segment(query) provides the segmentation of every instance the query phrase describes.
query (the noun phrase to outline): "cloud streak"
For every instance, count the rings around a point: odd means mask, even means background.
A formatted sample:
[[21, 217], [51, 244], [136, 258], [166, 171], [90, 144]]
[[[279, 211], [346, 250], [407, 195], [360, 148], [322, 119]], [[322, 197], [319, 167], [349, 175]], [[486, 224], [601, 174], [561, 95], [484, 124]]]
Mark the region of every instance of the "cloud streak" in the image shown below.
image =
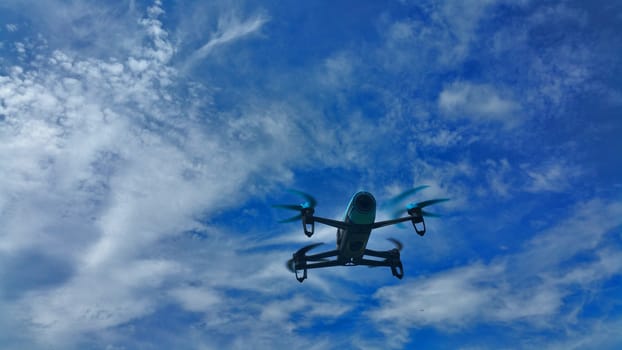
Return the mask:
[[262, 15], [256, 15], [245, 20], [240, 20], [234, 13], [219, 17], [217, 31], [211, 35], [210, 40], [192, 53], [184, 65], [184, 71], [195, 65], [200, 61], [205, 59], [218, 47], [229, 44], [248, 36], [260, 30], [265, 23], [269, 21], [269, 17]]
[[440, 94], [438, 100], [438, 105], [440, 110], [443, 115], [453, 118], [469, 118], [475, 121], [497, 121], [510, 128], [516, 126], [520, 120], [518, 119], [519, 107], [517, 103], [506, 97], [501, 96], [496, 88], [489, 85], [484, 85], [461, 82], [454, 82], [443, 90]]

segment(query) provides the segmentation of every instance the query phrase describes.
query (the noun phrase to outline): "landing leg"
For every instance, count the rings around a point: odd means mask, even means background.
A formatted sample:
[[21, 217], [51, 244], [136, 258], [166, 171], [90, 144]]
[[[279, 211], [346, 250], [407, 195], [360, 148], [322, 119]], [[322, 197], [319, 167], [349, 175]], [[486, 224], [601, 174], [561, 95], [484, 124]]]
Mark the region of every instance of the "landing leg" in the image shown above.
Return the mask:
[[291, 270], [295, 273], [297, 280], [302, 283], [307, 277], [307, 270], [325, 267], [337, 266], [345, 264], [339, 260], [325, 260], [330, 257], [334, 257], [338, 255], [338, 250], [333, 250], [308, 256], [304, 254], [309, 248], [309, 246], [294, 253], [289, 265]]
[[403, 271], [403, 267], [401, 261], [398, 260], [397, 262], [392, 265], [391, 264], [391, 269], [393, 276], [397, 277], [398, 279], [402, 279], [404, 274]]
[[306, 267], [303, 271], [303, 273], [300, 277], [299, 272], [299, 270], [295, 270], [296, 278], [301, 284], [307, 277], [307, 271]]
[[364, 254], [367, 255], [380, 258], [384, 258], [386, 260], [380, 261], [376, 260], [362, 259], [358, 263], [362, 265], [377, 266], [386, 266], [390, 267], [393, 275], [399, 279], [402, 279], [404, 274], [403, 270], [403, 266], [400, 257], [400, 253], [398, 249], [394, 249], [387, 251], [377, 251], [366, 249]]

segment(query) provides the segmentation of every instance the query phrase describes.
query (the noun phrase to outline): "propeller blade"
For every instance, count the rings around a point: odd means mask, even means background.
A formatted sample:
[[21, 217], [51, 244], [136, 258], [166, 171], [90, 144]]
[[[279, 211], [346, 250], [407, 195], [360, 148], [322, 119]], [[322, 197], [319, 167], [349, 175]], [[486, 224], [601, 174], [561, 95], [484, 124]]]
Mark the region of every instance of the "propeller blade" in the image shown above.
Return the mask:
[[440, 216], [442, 215], [433, 213], [423, 210], [422, 209], [422, 215], [425, 217], [429, 217], [438, 218], [442, 217]]
[[303, 209], [301, 205], [289, 204], [278, 204], [276, 205], [272, 205], [273, 208], [278, 208], [282, 209], [295, 210], [299, 211], [299, 210]]
[[386, 238], [390, 241], [395, 245], [399, 252], [400, 251], [403, 249], [403, 244], [398, 240], [394, 238]]
[[313, 208], [317, 205], [317, 201], [314, 197], [307, 193], [300, 191], [292, 189], [291, 189], [287, 191], [293, 193], [299, 195], [304, 198], [306, 202], [300, 205], [304, 208]]
[[407, 205], [407, 209], [411, 209], [416, 207], [421, 208], [427, 207], [427, 206], [443, 202], [449, 201], [451, 199], [447, 198], [443, 198], [441, 199], [434, 199], [416, 203], [410, 203]]
[[[387, 240], [391, 241], [395, 246], [398, 251], [400, 251], [403, 249], [403, 245], [402, 242], [394, 238], [387, 238]], [[367, 267], [371, 268], [375, 268], [380, 266], [376, 266], [370, 265]]]
[[286, 263], [286, 266], [291, 273], [295, 272], [294, 260], [293, 259], [289, 259]]
[[406, 198], [417, 192], [429, 187], [428, 185], [423, 185], [405, 191], [395, 196], [386, 202], [385, 205], [390, 206], [397, 204]]
[[326, 258], [320, 258], [316, 259], [307, 259], [307, 261], [316, 262], [324, 262], [331, 261], [330, 259]]
[[[280, 204], [272, 205], [273, 208], [277, 208], [289, 210], [302, 211], [306, 209], [313, 208], [317, 205], [317, 200], [309, 194], [300, 191], [294, 190], [287, 190], [290, 192], [298, 195], [303, 197], [306, 201], [301, 204]], [[284, 223], [296, 221], [301, 219], [301, 214], [293, 217], [279, 221], [280, 223]]]
[[[306, 255], [307, 252], [319, 246], [325, 244], [322, 242], [318, 242], [320, 243], [316, 243], [308, 245], [298, 250], [294, 255]], [[291, 272], [295, 272], [295, 264], [293, 259], [294, 258], [290, 259], [286, 262], [286, 266]], [[318, 259], [316, 260], [312, 260], [315, 261], [327, 261], [324, 259]]]
[[285, 223], [294, 222], [300, 220], [302, 217], [302, 215], [298, 215], [285, 219], [277, 221], [280, 223]]
[[[286, 263], [286, 266], [289, 271], [293, 273], [295, 272], [295, 264], [293, 259], [289, 259]], [[319, 259], [309, 260], [307, 261], [318, 262], [323, 262], [330, 261], [330, 259], [325, 258], [321, 258]]]
[[[436, 199], [428, 200], [416, 203], [409, 203], [406, 207], [407, 211], [414, 208], [423, 208], [435, 204], [451, 200], [448, 198], [442, 198], [440, 199]], [[441, 217], [441, 215], [423, 210], [421, 212], [424, 217], [431, 217], [436, 218]], [[397, 218], [403, 215], [403, 210], [398, 210], [393, 213], [393, 218]], [[401, 224], [397, 224], [396, 227], [404, 228], [405, 226]]]
[[[406, 210], [402, 209], [398, 209], [400, 210], [397, 210], [392, 214], [392, 218], [397, 218], [401, 217], [404, 213], [405, 215]], [[400, 225], [399, 223], [398, 226]]]
[[316, 243], [308, 245], [300, 249], [296, 252], [296, 255], [301, 254], [305, 254], [309, 251], [319, 246], [325, 244], [322, 242], [318, 243]]

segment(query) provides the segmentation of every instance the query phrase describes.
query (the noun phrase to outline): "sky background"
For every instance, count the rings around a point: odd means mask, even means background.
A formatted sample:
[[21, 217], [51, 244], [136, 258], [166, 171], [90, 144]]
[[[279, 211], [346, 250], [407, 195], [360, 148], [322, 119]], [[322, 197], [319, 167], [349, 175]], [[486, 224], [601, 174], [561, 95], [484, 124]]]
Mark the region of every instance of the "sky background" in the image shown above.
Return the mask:
[[[484, 349], [491, 348], [613, 349], [622, 347], [622, 116], [622, 5], [618, 2], [499, 0], [441, 1], [167, 1], [1, 0], [0, 13], [0, 348], [41, 349], [244, 349], [253, 348], [362, 349], [395, 348]], [[377, 218], [386, 219], [391, 211], [381, 204], [402, 191], [422, 184], [431, 186], [410, 199], [452, 198], [432, 210], [444, 216], [427, 220], [427, 236], [419, 237], [410, 228], [386, 227], [373, 232], [369, 248], [391, 249], [390, 236], [403, 241], [404, 280], [394, 279], [389, 268], [343, 267], [313, 270], [301, 285], [284, 265], [298, 248], [316, 241], [334, 245], [335, 229], [318, 226], [311, 240], [303, 234], [299, 223], [277, 224], [292, 213], [271, 209], [271, 203], [299, 203], [288, 187], [312, 193], [318, 200], [317, 215], [340, 219], [351, 195], [362, 188], [372, 192], [380, 206]]]

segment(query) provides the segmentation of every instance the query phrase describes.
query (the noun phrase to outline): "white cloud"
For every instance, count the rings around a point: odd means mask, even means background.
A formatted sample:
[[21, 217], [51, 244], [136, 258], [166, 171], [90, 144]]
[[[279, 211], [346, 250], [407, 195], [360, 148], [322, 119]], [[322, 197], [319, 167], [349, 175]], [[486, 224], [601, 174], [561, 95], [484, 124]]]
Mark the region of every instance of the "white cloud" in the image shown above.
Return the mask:
[[483, 84], [475, 84], [464, 82], [455, 82], [448, 86], [440, 93], [438, 101], [438, 107], [444, 116], [452, 118], [466, 118], [476, 121], [485, 122], [494, 121], [502, 123], [506, 127], [514, 127], [521, 121], [518, 119], [519, 105], [510, 98], [499, 95], [499, 89], [489, 85]]
[[18, 54], [23, 55], [26, 53], [26, 47], [24, 43], [18, 42], [16, 44], [15, 42], [15, 47]]
[[354, 67], [356, 64], [356, 59], [345, 53], [340, 53], [331, 57], [330, 57], [325, 60], [323, 68], [319, 74], [321, 82], [331, 87], [343, 88], [349, 86], [354, 71]]
[[[304, 313], [311, 316], [321, 317], [327, 320], [338, 318], [348, 311], [350, 307], [345, 305], [305, 300], [306, 299], [300, 296], [296, 296], [290, 299], [278, 301], [265, 305], [260, 315], [260, 320], [268, 322], [279, 322], [287, 320], [287, 322], [293, 313]], [[296, 324], [290, 324], [291, 329], [297, 327], [304, 326], [304, 324], [294, 325]]]
[[217, 292], [211, 291], [205, 288], [197, 287], [181, 287], [173, 289], [169, 292], [173, 298], [177, 299], [180, 304], [187, 310], [195, 312], [205, 312], [213, 308], [214, 305], [222, 302], [223, 298]]
[[418, 136], [418, 140], [423, 143], [421, 144], [444, 148], [451, 147], [458, 145], [462, 146], [469, 143], [463, 138], [465, 138], [460, 131], [456, 130], [443, 129], [439, 129]]
[[[591, 32], [597, 37], [606, 38], [606, 24], [601, 31], [592, 25], [589, 6], [569, 6], [563, 3], [550, 3], [524, 2], [529, 6], [524, 6], [527, 15], [522, 21], [499, 27], [494, 34], [493, 54], [502, 62], [512, 61], [511, 65], [515, 71], [515, 93], [522, 102], [521, 106], [535, 119], [558, 117], [566, 117], [574, 111], [566, 109], [576, 103], [577, 97], [592, 93], [607, 95], [610, 88], [600, 84], [609, 72], [608, 68], [615, 59], [610, 48], [612, 43], [608, 40], [584, 40], [583, 36], [586, 30]], [[605, 23], [609, 20], [600, 20]]]
[[185, 69], [187, 69], [209, 56], [214, 49], [218, 47], [240, 39], [258, 31], [270, 19], [264, 15], [256, 15], [245, 20], [241, 21], [235, 14], [231, 14], [223, 16], [219, 18], [217, 31], [213, 33], [209, 41], [196, 50], [185, 63]]
[[486, 15], [489, 8], [498, 1], [495, 0], [472, 0], [459, 2], [447, 1], [440, 6], [439, 16], [446, 28], [448, 35], [445, 42], [445, 46], [441, 48], [441, 61], [452, 62], [460, 61], [469, 54], [470, 47], [472, 42], [478, 39], [477, 28], [480, 21]]
[[[488, 264], [474, 263], [419, 278], [401, 285], [382, 288], [374, 295], [381, 303], [379, 308], [368, 313], [387, 334], [398, 333], [402, 343], [408, 340], [409, 328], [430, 326], [444, 330], [467, 328], [482, 323], [526, 322], [537, 328], [563, 329], [573, 322], [567, 313], [583, 306], [565, 298], [576, 288], [585, 289], [622, 273], [622, 252], [618, 247], [614, 248], [601, 245], [606, 234], [621, 224], [622, 206], [618, 203], [605, 203], [595, 200], [576, 207], [568, 220], [551, 229], [540, 233], [518, 253], [498, 257]], [[574, 263], [570, 260], [578, 253], [593, 253], [597, 256], [591, 263]]]
[[538, 167], [530, 166], [526, 164], [521, 164], [521, 169], [525, 172], [528, 177], [528, 181], [526, 190], [530, 192], [544, 192], [548, 191], [553, 192], [561, 192], [567, 190], [576, 179], [579, 178], [582, 173], [581, 169], [574, 166], [570, 165], [563, 161], [550, 161]]
[[470, 160], [464, 159], [458, 162], [446, 161], [426, 161], [422, 159], [417, 159], [413, 164], [413, 172], [412, 187], [424, 184], [431, 187], [416, 195], [420, 198], [445, 198], [450, 197], [451, 201], [438, 205], [444, 208], [456, 208], [465, 205], [471, 192], [469, 185], [464, 181], [477, 175], [476, 169]]
[[[373, 312], [371, 316], [379, 322], [397, 319], [404, 325], [409, 324], [416, 326], [430, 323], [449, 327], [462, 325], [470, 321], [469, 319], [475, 315], [482, 305], [490, 300], [491, 292], [477, 288], [477, 284], [484, 282], [482, 277], [490, 274], [489, 270], [481, 266], [472, 266], [468, 268], [455, 270], [405, 287], [386, 287], [379, 290], [375, 295], [384, 303], [384, 307]], [[460, 298], [455, 295], [456, 291], [460, 291]]]
[[619, 330], [622, 325], [622, 320], [618, 318], [611, 321], [605, 322], [598, 320], [591, 321], [585, 325], [584, 329], [577, 331], [569, 331], [567, 335], [560, 340], [550, 340], [542, 341], [536, 346], [553, 350], [578, 349], [614, 349], [619, 347], [622, 342], [622, 337]]
[[508, 180], [511, 170], [511, 165], [507, 159], [501, 159], [497, 161], [489, 159], [485, 162], [488, 168], [486, 176], [489, 186], [490, 190], [497, 195], [504, 197], [508, 197], [512, 189], [512, 186], [509, 179]]
[[383, 26], [382, 31], [386, 38], [386, 47], [381, 54], [383, 64], [387, 70], [393, 71], [398, 67], [415, 67], [428, 70], [430, 68], [420, 63], [428, 64], [430, 60], [440, 67], [450, 67], [462, 63], [471, 52], [471, 45], [479, 39], [477, 29], [480, 22], [486, 16], [487, 12], [497, 1], [491, 0], [475, 0], [459, 2], [449, 1], [437, 3], [428, 3], [414, 2], [419, 11], [424, 14], [425, 20], [415, 19], [402, 19], [392, 22], [387, 16], [383, 17]]
[[549, 24], [551, 20], [558, 21], [567, 21], [571, 22], [575, 25], [583, 27], [588, 23], [588, 15], [582, 9], [569, 7], [565, 4], [562, 3], [558, 4], [547, 4], [531, 15], [528, 20], [531, 25], [538, 25]]
[[[336, 309], [339, 316], [348, 311], [337, 299], [329, 303], [314, 303], [308, 299], [296, 299], [297, 308], [290, 310], [287, 303], [273, 303], [271, 311], [284, 317], [270, 318], [263, 307], [277, 295], [284, 298], [298, 283], [283, 265], [291, 253], [290, 248], [265, 254], [248, 254], [237, 250], [256, 247], [256, 242], [231, 232], [229, 237], [207, 230], [210, 240], [185, 246], [181, 232], [207, 229], [197, 221], [242, 201], [272, 183], [292, 179], [290, 167], [324, 159], [335, 164], [340, 162], [336, 138], [316, 131], [325, 129], [321, 117], [309, 121], [294, 106], [278, 101], [241, 101], [234, 111], [209, 111], [209, 88], [195, 85], [188, 89], [176, 89], [185, 83], [170, 62], [176, 50], [158, 17], [163, 13], [157, 2], [141, 22], [142, 44], [126, 50], [122, 42], [101, 59], [88, 50], [80, 53], [62, 49], [49, 50], [46, 46], [31, 48], [39, 58], [27, 65], [13, 67], [0, 77], [0, 112], [4, 116], [0, 130], [0, 161], [9, 171], [0, 182], [0, 220], [3, 228], [0, 243], [0, 256], [12, 260], [28, 251], [45, 251], [51, 260], [69, 264], [68, 273], [56, 276], [52, 285], [36, 285], [19, 292], [13, 310], [20, 322], [0, 317], [4, 330], [27, 328], [29, 347], [36, 343], [72, 348], [91, 334], [123, 338], [115, 329], [149, 316], [162, 305], [175, 303], [185, 310], [204, 314], [204, 328], [217, 337], [215, 344], [236, 348], [292, 321], [287, 313], [310, 309], [305, 322], [327, 317]], [[260, 16], [242, 22], [235, 19], [224, 20], [203, 53], [259, 30], [267, 18]], [[331, 274], [318, 274], [307, 286], [329, 296]], [[282, 339], [283, 344], [313, 345], [292, 332]], [[252, 293], [252, 298], [227, 295], [231, 290]], [[255, 322], [262, 315], [271, 319], [269, 327]], [[242, 323], [222, 325], [228, 314]], [[238, 334], [242, 328], [247, 335], [233, 341], [230, 334]], [[324, 234], [334, 238], [334, 230]]]
[[89, 271], [89, 268], [84, 269], [73, 279], [61, 287], [44, 293], [33, 293], [25, 298], [23, 305], [25, 310], [31, 309], [32, 314], [31, 323], [43, 331], [36, 336], [42, 337], [41, 341], [55, 342], [79, 334], [103, 329], [123, 323], [151, 312], [156, 308], [157, 299], [152, 297], [143, 297], [145, 293], [160, 286], [164, 280], [180, 272], [180, 267], [171, 262], [150, 260], [138, 261], [130, 261], [125, 260], [122, 265], [108, 266], [98, 271]]

